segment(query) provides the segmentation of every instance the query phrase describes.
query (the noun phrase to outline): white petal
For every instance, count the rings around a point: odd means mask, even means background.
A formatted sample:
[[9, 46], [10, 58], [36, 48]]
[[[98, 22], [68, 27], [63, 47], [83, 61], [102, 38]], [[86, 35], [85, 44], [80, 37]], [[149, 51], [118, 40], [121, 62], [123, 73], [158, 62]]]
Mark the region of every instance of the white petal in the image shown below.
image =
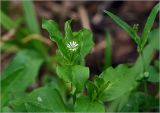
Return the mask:
[[76, 45], [77, 46], [78, 46], [77, 42]]

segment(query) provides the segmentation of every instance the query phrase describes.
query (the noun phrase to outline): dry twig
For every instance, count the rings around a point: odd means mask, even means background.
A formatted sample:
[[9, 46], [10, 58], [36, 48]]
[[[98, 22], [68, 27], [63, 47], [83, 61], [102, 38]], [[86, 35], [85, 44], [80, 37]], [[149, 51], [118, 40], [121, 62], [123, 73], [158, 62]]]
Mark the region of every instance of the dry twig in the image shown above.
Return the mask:
[[83, 27], [91, 30], [89, 19], [88, 14], [84, 6], [82, 5], [81, 4], [78, 8], [78, 11], [80, 16], [81, 22]]
[[30, 35], [22, 39], [22, 43], [26, 43], [30, 41], [31, 40], [38, 40], [44, 43], [49, 46], [51, 46], [51, 44], [52, 44], [50, 40], [38, 34], [33, 34], [31, 35]]
[[3, 40], [1, 41], [7, 41], [8, 40], [15, 35], [16, 31], [16, 29], [11, 29], [11, 30], [7, 32], [7, 33], [3, 35], [1, 39]]

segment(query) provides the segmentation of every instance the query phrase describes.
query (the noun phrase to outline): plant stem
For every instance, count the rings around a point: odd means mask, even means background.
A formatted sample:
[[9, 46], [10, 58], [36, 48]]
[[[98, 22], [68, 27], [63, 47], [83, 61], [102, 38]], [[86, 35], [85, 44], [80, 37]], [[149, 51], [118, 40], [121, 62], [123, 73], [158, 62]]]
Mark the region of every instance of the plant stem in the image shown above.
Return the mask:
[[73, 97], [73, 104], [75, 104], [76, 98], [76, 94], [74, 94]]
[[140, 51], [140, 56], [142, 60], [142, 73], [145, 72], [146, 68], [145, 70], [145, 61], [143, 55], [142, 51], [141, 53]]
[[[144, 73], [146, 71], [145, 60], [142, 52], [140, 52], [140, 54], [142, 61], [142, 73]], [[147, 81], [145, 79], [144, 84], [144, 91], [147, 95], [148, 94], [147, 85]]]
[[148, 94], [147, 83], [148, 82], [144, 81], [144, 90], [146, 94]]
[[[76, 93], [74, 93], [76, 92], [72, 93], [73, 104], [75, 104], [76, 98]], [[71, 82], [71, 91], [73, 91], [73, 84]]]

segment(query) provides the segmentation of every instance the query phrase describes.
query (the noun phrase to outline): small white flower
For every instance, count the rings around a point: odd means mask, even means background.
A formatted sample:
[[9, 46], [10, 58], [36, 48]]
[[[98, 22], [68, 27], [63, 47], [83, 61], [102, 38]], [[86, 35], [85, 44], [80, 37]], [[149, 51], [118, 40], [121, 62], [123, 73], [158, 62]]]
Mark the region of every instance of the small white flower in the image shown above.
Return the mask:
[[70, 49], [68, 50], [75, 51], [78, 49], [78, 45], [77, 42], [73, 41], [68, 43], [67, 42], [67, 47]]

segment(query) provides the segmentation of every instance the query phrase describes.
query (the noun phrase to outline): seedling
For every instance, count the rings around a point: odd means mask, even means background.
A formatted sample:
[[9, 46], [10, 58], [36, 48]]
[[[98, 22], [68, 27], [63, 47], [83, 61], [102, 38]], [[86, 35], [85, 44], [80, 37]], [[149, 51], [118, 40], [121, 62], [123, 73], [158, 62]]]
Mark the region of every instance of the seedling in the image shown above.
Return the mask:
[[155, 19], [158, 12], [159, 12], [160, 8], [160, 3], [158, 3], [152, 10], [148, 18], [144, 28], [141, 36], [140, 36], [137, 34], [138, 30], [138, 24], [133, 25], [133, 27], [132, 27], [125, 22], [115, 15], [108, 11], [104, 11], [104, 13], [105, 13], [111, 17], [118, 25], [124, 29], [135, 42], [136, 43], [138, 48], [137, 49], [138, 52], [141, 53], [148, 40], [149, 34], [153, 25]]

